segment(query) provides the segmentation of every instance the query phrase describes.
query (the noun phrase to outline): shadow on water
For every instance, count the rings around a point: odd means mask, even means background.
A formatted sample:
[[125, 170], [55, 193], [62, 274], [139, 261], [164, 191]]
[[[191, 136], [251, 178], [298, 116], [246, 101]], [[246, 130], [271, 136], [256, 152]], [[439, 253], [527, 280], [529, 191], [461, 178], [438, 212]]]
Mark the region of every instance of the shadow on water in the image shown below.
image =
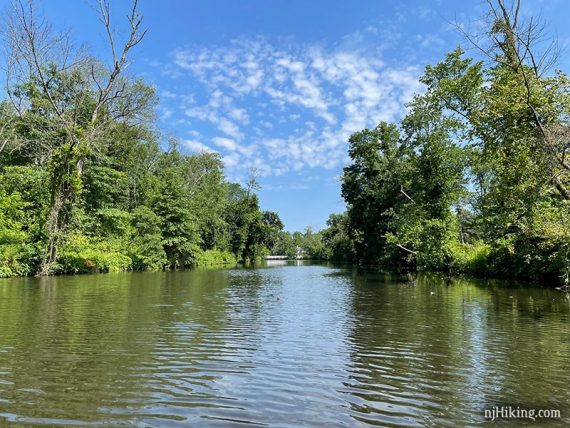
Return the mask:
[[568, 332], [570, 305], [564, 293], [536, 288], [507, 286], [503, 283], [433, 276], [403, 277], [341, 269], [305, 261], [295, 262], [272, 261], [262, 267], [151, 273], [138, 273], [17, 279], [0, 282], [0, 420], [22, 425], [121, 425], [168, 426], [247, 424], [304, 426], [405, 425], [475, 425], [485, 423], [483, 409], [493, 405], [560, 409], [565, 422], [570, 422], [570, 343]]

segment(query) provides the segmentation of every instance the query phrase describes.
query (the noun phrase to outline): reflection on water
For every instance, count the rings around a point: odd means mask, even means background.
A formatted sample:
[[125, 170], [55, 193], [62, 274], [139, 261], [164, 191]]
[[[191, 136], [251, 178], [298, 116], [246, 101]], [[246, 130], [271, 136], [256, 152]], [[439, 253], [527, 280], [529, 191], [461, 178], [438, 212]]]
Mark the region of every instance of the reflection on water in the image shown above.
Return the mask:
[[203, 270], [178, 272], [57, 277], [0, 281], [0, 425], [9, 421], [24, 426], [35, 424], [170, 426], [248, 424], [291, 426], [419, 425], [442, 426], [483, 424], [483, 408], [495, 405], [560, 409], [563, 420], [549, 421], [553, 426], [570, 420], [570, 368], [569, 303], [561, 292], [527, 288], [507, 288], [499, 284], [422, 277], [415, 281], [316, 265], [273, 265], [260, 269]]

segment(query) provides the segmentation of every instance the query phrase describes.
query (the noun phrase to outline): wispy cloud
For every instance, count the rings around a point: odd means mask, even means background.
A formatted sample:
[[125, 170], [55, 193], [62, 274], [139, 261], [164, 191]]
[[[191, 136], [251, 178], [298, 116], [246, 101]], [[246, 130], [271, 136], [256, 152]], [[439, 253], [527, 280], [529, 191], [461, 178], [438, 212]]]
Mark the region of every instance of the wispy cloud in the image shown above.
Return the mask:
[[217, 152], [208, 146], [198, 141], [194, 140], [182, 140], [182, 146], [186, 148], [188, 150], [192, 152]]
[[235, 151], [238, 147], [236, 142], [235, 141], [228, 138], [218, 137], [216, 137], [212, 139], [213, 143], [218, 146], [226, 149], [230, 151]]
[[[229, 46], [201, 48], [180, 48], [173, 53], [173, 61], [164, 74], [193, 81], [192, 87], [199, 95], [184, 94], [186, 100], [178, 106], [178, 113], [201, 127], [202, 133], [208, 135], [213, 145], [221, 151], [227, 168], [238, 170], [255, 166], [263, 174], [281, 175], [285, 172], [317, 167], [336, 168], [346, 161], [346, 144], [350, 134], [365, 127], [372, 127], [382, 120], [395, 122], [403, 112], [406, 104], [420, 88], [418, 81], [419, 69], [413, 66], [401, 66], [386, 63], [376, 56], [361, 50], [349, 48], [355, 41], [344, 43], [334, 49], [327, 49], [321, 46], [296, 46], [270, 43], [260, 38], [232, 41]], [[208, 146], [193, 139], [184, 141], [189, 150], [213, 150]], [[177, 94], [163, 90], [169, 111], [174, 110]], [[204, 123], [210, 127], [204, 131]]]

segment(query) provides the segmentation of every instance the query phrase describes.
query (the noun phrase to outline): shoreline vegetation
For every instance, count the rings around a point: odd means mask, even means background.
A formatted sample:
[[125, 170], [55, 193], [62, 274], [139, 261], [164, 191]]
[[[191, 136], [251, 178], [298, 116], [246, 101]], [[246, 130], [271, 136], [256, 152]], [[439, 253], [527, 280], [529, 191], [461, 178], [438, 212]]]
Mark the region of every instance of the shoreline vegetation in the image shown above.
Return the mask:
[[157, 132], [154, 111], [158, 101], [153, 87], [124, 73], [131, 51], [144, 39], [143, 21], [134, 0], [123, 46], [115, 40], [108, 2], [100, 2], [100, 18], [109, 35], [108, 46], [112, 56], [104, 61], [74, 48], [66, 33], [58, 34], [38, 16], [32, 5], [18, 0], [5, 25], [7, 94], [0, 102], [0, 277], [136, 270], [180, 269], [199, 266], [250, 263], [269, 254], [347, 263], [362, 267], [406, 272], [429, 271], [485, 277], [523, 279], [556, 286], [570, 284], [570, 78], [556, 68], [556, 45], [548, 43], [542, 26], [532, 19], [523, 19], [518, 3], [512, 9], [501, 0], [488, 2], [487, 28], [475, 35], [458, 28], [481, 55], [471, 58], [459, 47], [434, 66], [427, 66], [421, 79], [425, 89], [408, 104], [406, 115], [397, 123], [381, 123], [375, 128], [354, 132], [348, 143], [349, 162], [340, 178], [347, 212], [331, 215], [324, 230], [287, 233], [277, 213], [260, 210], [257, 176], [253, 170], [246, 184], [231, 183], [225, 178], [220, 154], [206, 153], [187, 155], [179, 152], [176, 138], [165, 139]]

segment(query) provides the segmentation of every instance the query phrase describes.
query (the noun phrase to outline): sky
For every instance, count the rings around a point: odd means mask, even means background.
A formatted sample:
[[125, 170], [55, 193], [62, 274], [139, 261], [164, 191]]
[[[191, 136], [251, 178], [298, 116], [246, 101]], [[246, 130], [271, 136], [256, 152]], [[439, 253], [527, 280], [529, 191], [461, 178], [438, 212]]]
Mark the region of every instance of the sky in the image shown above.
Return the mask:
[[[251, 169], [255, 168], [261, 188], [259, 194], [262, 208], [278, 212], [288, 231], [323, 228], [329, 214], [344, 211], [339, 178], [347, 161], [347, 142], [351, 133], [376, 126], [379, 121], [398, 121], [405, 112], [405, 105], [422, 87], [418, 79], [426, 65], [435, 63], [459, 45], [470, 48], [453, 27], [453, 22], [476, 28], [485, 10], [484, 1], [420, 0], [385, 1], [377, 0], [139, 0], [147, 33], [143, 41], [132, 53], [128, 74], [145, 80], [155, 86], [160, 100], [157, 109], [157, 125], [165, 140], [170, 136], [177, 136], [184, 153], [218, 152], [222, 157], [228, 179], [244, 183]], [[104, 30], [98, 19], [94, 0], [42, 0], [40, 4], [47, 18], [57, 28], [70, 28], [75, 40], [84, 43], [98, 57], [109, 58]], [[527, 1], [523, 8], [526, 14], [540, 14], [564, 47], [570, 39], [567, 21], [570, 16], [570, 2], [562, 0]], [[111, 15], [117, 34], [125, 34], [128, 0], [111, 0]], [[562, 54], [561, 69], [569, 71], [568, 49]], [[0, 5], [7, 5], [9, 0], [0, 0]]]

